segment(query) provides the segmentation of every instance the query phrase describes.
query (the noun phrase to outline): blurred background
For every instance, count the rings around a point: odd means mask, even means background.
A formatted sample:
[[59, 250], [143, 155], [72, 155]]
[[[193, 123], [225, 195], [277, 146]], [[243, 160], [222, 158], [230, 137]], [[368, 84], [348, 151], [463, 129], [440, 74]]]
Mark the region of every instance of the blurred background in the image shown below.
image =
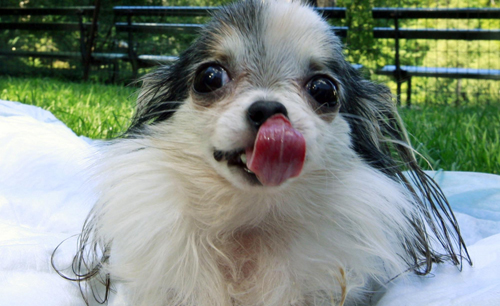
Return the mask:
[[[141, 66], [134, 69], [131, 61], [119, 59], [132, 49], [138, 54], [160, 56], [178, 56], [197, 36], [189, 31], [174, 31], [170, 33], [145, 32], [131, 33], [117, 30], [117, 23], [128, 23], [127, 16], [116, 14], [113, 8], [117, 6], [216, 6], [231, 2], [224, 0], [74, 0], [0, 0], [0, 97], [43, 107], [52, 111], [78, 134], [96, 138], [112, 138], [124, 129], [132, 112], [137, 84], [131, 85], [132, 81], [155, 68]], [[406, 105], [410, 94], [412, 107], [401, 108], [401, 113], [407, 124], [413, 144], [424, 156], [420, 162], [423, 167], [500, 173], [500, 79], [479, 79], [436, 77], [411, 77], [411, 90], [407, 90], [409, 82], [401, 82], [400, 104]], [[374, 19], [372, 12], [373, 7], [423, 8], [455, 9], [459, 8], [500, 9], [500, 0], [310, 0], [319, 7], [345, 7], [345, 17], [329, 19], [332, 26], [348, 28], [342, 40], [345, 44], [345, 54], [351, 63], [361, 65], [361, 70], [369, 79], [388, 85], [395, 94], [398, 85], [394, 76], [376, 73], [386, 65], [395, 65], [396, 39], [374, 38], [374, 28], [395, 28], [394, 18]], [[492, 71], [500, 69], [500, 18], [493, 14], [490, 18], [437, 19], [427, 18], [398, 20], [400, 28], [434, 30], [465, 30], [490, 32], [492, 39], [477, 40], [473, 39], [399, 39], [399, 57], [401, 65], [431, 67], [479, 69]], [[86, 43], [92, 57], [82, 61], [81, 56], [51, 57], [10, 56], [8, 52], [82, 53], [82, 31], [50, 31], [8, 28], [7, 23], [50, 23], [79, 22], [80, 15], [14, 15], [1, 12], [7, 8], [53, 8], [95, 6], [99, 10], [81, 15]], [[160, 23], [203, 24], [208, 20], [207, 16], [165, 16], [133, 16], [132, 22], [145, 24]], [[89, 34], [95, 32], [93, 42], [89, 44]]]
[[[344, 40], [346, 47], [346, 54], [350, 62], [363, 65], [365, 73], [373, 79], [387, 84], [395, 91], [394, 78], [375, 74], [376, 70], [386, 65], [394, 64], [395, 58], [394, 39], [382, 39], [374, 38], [373, 31], [374, 27], [394, 27], [394, 19], [373, 19], [371, 11], [372, 7], [433, 8], [500, 8], [498, 0], [406, 0], [317, 0], [317, 6], [346, 7], [346, 18], [331, 20], [332, 25], [348, 27], [347, 36]], [[482, 69], [500, 69], [500, 40], [479, 41], [453, 40], [412, 39], [400, 41], [400, 51], [401, 65], [436, 67], [460, 67]], [[421, 77], [412, 79], [411, 102], [447, 104], [456, 103], [487, 103], [500, 100], [500, 82], [496, 80], [483, 80]], [[128, 45], [128, 34], [124, 32], [117, 32], [114, 24], [119, 21], [126, 22], [126, 18], [113, 14], [113, 6], [145, 5], [158, 6], [217, 6], [231, 1], [217, 0], [151, 0], [147, 1], [131, 0], [98, 1], [100, 7], [93, 52], [110, 53], [126, 53]], [[73, 51], [79, 49], [79, 32], [49, 32], [24, 30], [2, 30], [0, 34], [1, 49], [18, 50], [30, 49], [44, 52], [57, 51]], [[74, 79], [81, 79], [83, 73], [82, 61], [69, 59], [33, 58], [0, 56], [0, 73], [12, 75], [45, 75], [58, 76]], [[196, 34], [171, 33], [163, 34], [140, 33], [133, 38], [135, 49], [138, 53], [164, 55], [178, 55], [195, 38]], [[411, 28], [458, 29], [500, 29], [500, 19], [470, 19], [464, 20], [434, 19], [400, 20], [400, 27]], [[131, 81], [133, 76], [130, 62], [118, 61], [118, 68], [104, 62], [92, 64], [89, 79], [101, 82], [110, 82], [113, 68], [120, 72], [115, 81], [126, 83]], [[49, 7], [88, 6], [97, 4], [95, 0], [82, 1], [60, 0], [0, 0], [0, 7]], [[134, 16], [134, 22], [204, 23], [208, 17], [184, 17], [154, 16], [148, 17]], [[15, 22], [20, 20], [32, 22], [42, 21], [46, 22], [71, 20], [71, 16], [0, 16], [0, 22]], [[404, 102], [407, 94], [404, 84], [401, 98]], [[86, 16], [84, 22], [92, 23], [92, 16]], [[144, 74], [148, 69], [140, 69], [139, 74]]]

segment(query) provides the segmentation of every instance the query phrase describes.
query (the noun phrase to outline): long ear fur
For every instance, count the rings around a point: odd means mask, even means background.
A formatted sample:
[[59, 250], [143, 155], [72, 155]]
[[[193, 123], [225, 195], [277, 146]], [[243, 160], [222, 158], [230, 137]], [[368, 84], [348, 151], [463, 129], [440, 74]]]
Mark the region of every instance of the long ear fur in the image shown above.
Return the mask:
[[[431, 271], [433, 263], [448, 261], [457, 266], [461, 269], [463, 258], [470, 264], [472, 263], [465, 244], [461, 236], [459, 227], [456, 219], [445, 196], [437, 184], [419, 166], [409, 142], [408, 137], [393, 101], [393, 97], [387, 87], [364, 80], [357, 71], [345, 62], [342, 68], [348, 71], [345, 75], [349, 76], [345, 87], [347, 100], [342, 106], [340, 111], [350, 124], [354, 149], [368, 164], [384, 173], [407, 188], [414, 197], [420, 215], [408, 216], [409, 220], [419, 237], [417, 241], [401, 241], [412, 261], [407, 263], [416, 274], [426, 274]], [[438, 250], [431, 245], [435, 239], [442, 249]], [[337, 62], [335, 69], [340, 69]]]
[[184, 51], [177, 61], [170, 66], [162, 66], [141, 78], [138, 82], [142, 82], [142, 88], [137, 103], [137, 109], [126, 135], [130, 137], [139, 132], [144, 124], [153, 124], [167, 120], [172, 116], [183, 102], [187, 99], [190, 88], [185, 84], [190, 84], [195, 72], [194, 63], [199, 63], [208, 57], [209, 39], [202, 31], [202, 35], [189, 47]]
[[83, 225], [83, 230], [78, 239], [77, 252], [73, 259], [70, 275], [56, 267], [54, 260], [56, 253], [61, 245], [64, 241], [60, 243], [53, 252], [51, 258], [51, 264], [54, 270], [62, 277], [70, 281], [77, 282], [82, 296], [86, 305], [90, 305], [89, 300], [89, 293], [92, 292], [93, 300], [100, 304], [104, 304], [108, 301], [110, 290], [112, 292], [110, 275], [102, 270], [109, 260], [109, 245], [101, 241], [97, 241], [92, 237], [95, 229], [93, 222], [96, 217], [92, 212]]

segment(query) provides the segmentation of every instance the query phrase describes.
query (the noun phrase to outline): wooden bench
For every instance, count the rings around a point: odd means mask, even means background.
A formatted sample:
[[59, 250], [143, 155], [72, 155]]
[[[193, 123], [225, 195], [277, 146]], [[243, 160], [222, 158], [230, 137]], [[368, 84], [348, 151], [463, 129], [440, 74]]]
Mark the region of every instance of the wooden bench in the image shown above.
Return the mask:
[[[181, 33], [186, 34], [197, 34], [199, 30], [203, 27], [203, 20], [201, 23], [153, 22], [136, 22], [133, 18], [147, 16], [172, 18], [170, 17], [207, 17], [220, 8], [216, 7], [187, 7], [181, 6], [177, 7], [137, 6], [117, 6], [113, 8], [116, 21], [115, 28], [117, 33], [123, 33], [127, 34], [128, 53], [123, 59], [131, 62], [134, 77], [137, 77], [138, 69], [148, 67], [159, 65], [169, 64], [176, 60], [177, 56], [169, 55], [150, 54], [141, 52], [141, 48], [136, 35], [147, 33], [176, 35]], [[346, 8], [314, 8], [319, 12], [327, 19], [340, 19], [345, 18], [346, 12]], [[346, 37], [347, 33], [347, 27], [336, 27], [332, 26], [332, 30], [340, 37]], [[124, 21], [119, 19], [125, 19]]]
[[[85, 71], [84, 80], [88, 75], [88, 68], [91, 63], [91, 44], [92, 38], [97, 29], [97, 24], [94, 17], [92, 22], [85, 22], [85, 19], [90, 20], [94, 15], [95, 6], [83, 6], [81, 7], [43, 8], [0, 8], [0, 19], [4, 19], [10, 16], [16, 19], [16, 21], [4, 21], [0, 22], [0, 31], [40, 31], [60, 33], [61, 32], [75, 32], [79, 33], [79, 37], [78, 50], [70, 51], [41, 51], [32, 46], [18, 50], [12, 49], [6, 49], [6, 45], [0, 46], [0, 56], [13, 57], [19, 57], [42, 58], [68, 60], [76, 60], [81, 61]], [[69, 16], [70, 22], [65, 21], [57, 22], [35, 22], [23, 21], [31, 18], [27, 16]]]
[[401, 65], [400, 50], [400, 39], [463, 40], [469, 41], [476, 40], [500, 40], [500, 29], [446, 29], [400, 28], [399, 20], [404, 19], [500, 19], [500, 9], [482, 8], [435, 9], [429, 8], [373, 8], [372, 13], [374, 19], [388, 19], [394, 21], [394, 28], [390, 27], [376, 27], [373, 31], [375, 38], [388, 39], [395, 39], [395, 64], [386, 66], [376, 72], [376, 74], [394, 76], [397, 83], [397, 94], [398, 104], [400, 104], [401, 84], [406, 81], [407, 83], [407, 104], [411, 106], [411, 79], [413, 76], [418, 77], [435, 77], [464, 79], [477, 79], [500, 80], [500, 70], [496, 69], [476, 69], [461, 67], [425, 67]]

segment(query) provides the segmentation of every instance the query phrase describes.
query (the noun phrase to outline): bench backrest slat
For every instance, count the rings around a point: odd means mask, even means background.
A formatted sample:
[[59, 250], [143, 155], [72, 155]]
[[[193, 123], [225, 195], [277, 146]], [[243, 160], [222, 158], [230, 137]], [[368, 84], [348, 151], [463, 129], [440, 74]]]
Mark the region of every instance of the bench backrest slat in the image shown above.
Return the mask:
[[345, 19], [346, 17], [346, 8], [342, 7], [325, 7], [327, 8], [319, 7], [315, 7], [314, 10], [320, 14], [325, 18], [330, 19]]
[[215, 11], [219, 9], [218, 7], [189, 7], [185, 6], [169, 7], [147, 6], [117, 6], [113, 8], [115, 16], [209, 16], [211, 11]]
[[37, 15], [37, 16], [52, 15], [79, 15], [92, 16], [94, 10], [94, 6], [81, 6], [83, 7], [60, 8], [0, 8], [0, 16], [8, 16], [6, 15], [14, 16]]
[[[0, 30], [19, 30], [42, 31], [80, 31], [80, 24], [72, 22], [50, 23], [21, 23], [17, 22], [9, 23], [0, 23]], [[90, 29], [92, 23], [83, 23], [82, 25], [84, 29]]]
[[372, 15], [374, 19], [391, 19], [395, 18], [404, 19], [496, 19], [500, 18], [500, 9], [494, 8], [456, 8], [452, 9], [440, 8], [372, 8]]
[[348, 27], [332, 26], [330, 26], [330, 29], [339, 37], [345, 38], [347, 37]]
[[199, 24], [177, 24], [171, 23], [167, 24], [157, 23], [133, 23], [130, 25], [125, 22], [117, 22], [115, 25], [116, 31], [121, 32], [125, 32], [154, 33], [168, 33], [174, 31], [186, 32], [191, 33], [197, 33], [205, 25]]
[[[186, 20], [187, 23], [178, 23], [184, 21], [179, 21], [175, 19], [168, 20], [169, 17], [204, 17], [211, 16], [221, 9], [221, 7], [198, 7], [176, 6], [172, 7], [152, 6], [114, 6], [113, 10], [115, 18], [120, 21], [114, 23], [116, 33], [126, 33], [128, 44], [128, 59], [132, 65], [134, 76], [137, 76], [138, 70], [141, 66], [145, 67], [160, 63], [170, 62], [172, 58], [158, 55], [153, 55], [143, 54], [137, 51], [140, 45], [134, 38], [134, 33], [169, 34], [175, 32], [189, 34], [198, 34], [205, 25], [206, 18], [198, 21]], [[326, 19], [341, 19], [346, 17], [346, 8], [333, 8], [316, 8], [314, 9]], [[331, 29], [337, 36], [345, 38], [347, 35], [347, 27], [332, 26]], [[143, 20], [139, 17], [164, 17], [158, 23], [156, 19]]]
[[494, 30], [474, 29], [468, 30], [454, 29], [450, 30], [442, 29], [400, 29], [397, 31], [393, 28], [374, 28], [373, 32], [375, 38], [391, 38], [395, 40], [396, 36], [401, 39], [437, 39], [460, 40], [500, 40], [500, 30]]
[[[168, 33], [174, 31], [180, 31], [186, 33], [196, 33], [205, 24], [189, 24], [167, 23], [149, 23], [131, 22], [131, 18], [135, 16], [149, 16], [174, 17], [182, 16], [186, 17], [209, 16], [221, 8], [219, 7], [209, 7], [167, 6], [115, 6], [113, 10], [116, 17], [127, 17], [127, 22], [115, 22], [115, 28], [117, 32], [142, 33]], [[332, 7], [321, 8], [314, 8], [319, 13], [325, 18], [330, 19], [341, 19], [346, 17], [346, 8]], [[339, 36], [345, 38], [347, 34], [348, 27], [341, 27], [335, 26], [330, 28]]]
[[[115, 27], [117, 32], [123, 32], [146, 33], [170, 33], [176, 31], [186, 33], [198, 33], [199, 30], [204, 27], [204, 24], [186, 24], [170, 23], [166, 24], [160, 23], [133, 23], [129, 25], [127, 22], [116, 22]], [[337, 34], [335, 35], [342, 37], [346, 37], [348, 29], [347, 27], [343, 27], [331, 26], [331, 30]]]
[[[115, 16], [209, 16], [221, 8], [218, 7], [192, 7], [184, 6], [170, 7], [148, 6], [117, 6], [113, 8]], [[326, 18], [334, 18], [341, 19], [346, 17], [346, 8], [315, 8], [316, 11]]]

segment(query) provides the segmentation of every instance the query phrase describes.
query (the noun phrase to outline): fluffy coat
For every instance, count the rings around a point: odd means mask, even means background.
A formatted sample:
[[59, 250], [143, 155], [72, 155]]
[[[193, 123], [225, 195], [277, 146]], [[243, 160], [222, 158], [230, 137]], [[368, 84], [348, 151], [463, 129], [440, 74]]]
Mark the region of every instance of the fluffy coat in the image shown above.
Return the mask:
[[[93, 168], [93, 182], [99, 198], [85, 225], [74, 267], [77, 281], [90, 283], [96, 300], [107, 300], [109, 290], [118, 290], [111, 300], [114, 305], [256, 306], [261, 305], [353, 305], [366, 303], [372, 290], [409, 271], [426, 275], [435, 262], [447, 261], [461, 266], [462, 256], [468, 257], [455, 219], [440, 189], [418, 166], [387, 88], [365, 80], [343, 57], [341, 44], [326, 22], [310, 8], [298, 2], [249, 0], [223, 7], [214, 17], [191, 47], [171, 67], [162, 67], [144, 78], [136, 115], [126, 135], [104, 146]], [[246, 174], [216, 154], [223, 151], [229, 160], [237, 151], [252, 145], [256, 137], [247, 120], [247, 109], [256, 101], [276, 101], [286, 107], [288, 120], [306, 139], [306, 158], [301, 174], [274, 188], [250, 181]], [[221, 88], [202, 94], [193, 87], [201, 68], [212, 63], [223, 66], [228, 78]], [[313, 76], [327, 77], [338, 90], [338, 104], [323, 105], [314, 100], [306, 89]]]

